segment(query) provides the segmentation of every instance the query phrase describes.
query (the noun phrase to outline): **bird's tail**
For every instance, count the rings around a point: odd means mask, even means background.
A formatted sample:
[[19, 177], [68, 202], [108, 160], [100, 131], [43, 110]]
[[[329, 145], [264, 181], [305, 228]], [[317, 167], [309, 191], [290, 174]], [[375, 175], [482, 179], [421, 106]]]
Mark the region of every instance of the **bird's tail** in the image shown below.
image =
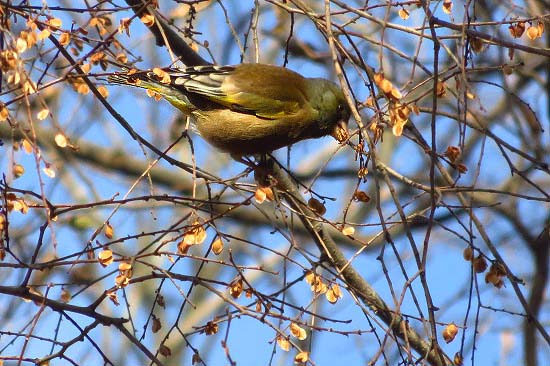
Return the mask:
[[130, 74], [129, 76], [127, 71], [122, 71], [124, 72], [119, 72], [112, 74], [107, 77], [108, 82], [112, 84], [127, 85], [131, 85], [138, 86], [134, 84], [136, 83], [129, 80], [131, 79], [131, 75]]
[[178, 86], [173, 84], [168, 76], [168, 79], [163, 79], [153, 72], [151, 71], [146, 71], [126, 70], [115, 73], [108, 76], [107, 81], [112, 84], [132, 86], [142, 88], [147, 90], [149, 95], [152, 96], [158, 95], [165, 99], [186, 114], [190, 114], [193, 109], [195, 109], [188, 97]]

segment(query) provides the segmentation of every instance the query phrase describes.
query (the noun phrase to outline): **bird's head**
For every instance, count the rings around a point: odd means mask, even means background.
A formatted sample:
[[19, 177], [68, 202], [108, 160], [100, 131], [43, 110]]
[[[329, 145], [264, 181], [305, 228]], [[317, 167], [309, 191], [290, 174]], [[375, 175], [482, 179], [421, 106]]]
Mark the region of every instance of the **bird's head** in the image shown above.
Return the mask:
[[316, 126], [320, 136], [330, 135], [340, 142], [345, 141], [349, 136], [347, 126], [351, 113], [349, 106], [341, 89], [338, 85], [331, 81], [320, 78], [308, 79], [311, 82], [309, 90], [311, 94], [309, 98], [311, 105], [318, 113], [318, 117], [316, 120]]

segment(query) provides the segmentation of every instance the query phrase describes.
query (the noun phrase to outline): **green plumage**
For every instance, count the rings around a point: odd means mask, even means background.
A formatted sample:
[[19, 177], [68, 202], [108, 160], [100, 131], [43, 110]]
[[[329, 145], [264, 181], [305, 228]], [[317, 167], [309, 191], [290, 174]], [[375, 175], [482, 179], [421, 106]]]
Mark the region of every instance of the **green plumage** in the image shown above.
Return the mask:
[[242, 64], [235, 66], [202, 66], [180, 69], [172, 69], [118, 73], [110, 76], [108, 80], [112, 83], [136, 86], [156, 92], [184, 113], [194, 118], [197, 129], [205, 140], [222, 150], [237, 155], [244, 155], [268, 152], [304, 139], [315, 138], [331, 134], [341, 138], [350, 114], [348, 105], [340, 88], [332, 82], [324, 79], [306, 78], [285, 68], [262, 64]]

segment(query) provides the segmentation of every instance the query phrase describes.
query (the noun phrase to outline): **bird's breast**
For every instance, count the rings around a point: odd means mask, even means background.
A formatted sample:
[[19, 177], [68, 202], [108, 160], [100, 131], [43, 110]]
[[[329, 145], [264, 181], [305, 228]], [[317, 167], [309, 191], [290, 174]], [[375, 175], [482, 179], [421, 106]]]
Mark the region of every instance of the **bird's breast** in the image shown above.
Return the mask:
[[197, 111], [193, 113], [197, 128], [203, 138], [212, 145], [224, 151], [234, 154], [249, 155], [269, 152], [309, 137], [303, 135], [302, 123], [294, 118], [268, 119], [260, 118], [251, 114], [240, 113], [226, 109], [216, 109], [205, 111]]

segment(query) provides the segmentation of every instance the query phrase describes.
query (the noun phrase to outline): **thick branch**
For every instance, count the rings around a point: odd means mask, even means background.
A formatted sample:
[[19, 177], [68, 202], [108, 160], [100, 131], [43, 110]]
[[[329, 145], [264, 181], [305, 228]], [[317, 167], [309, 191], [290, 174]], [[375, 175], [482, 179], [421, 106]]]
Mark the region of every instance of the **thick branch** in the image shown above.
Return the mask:
[[102, 324], [107, 326], [112, 325], [121, 325], [129, 320], [122, 318], [114, 318], [97, 313], [93, 308], [77, 306], [50, 299], [29, 291], [29, 288], [25, 287], [5, 286], [0, 286], [0, 293], [9, 295], [16, 296], [22, 299], [29, 299], [38, 304], [42, 304], [57, 312], [71, 312], [90, 317], [94, 319]]
[[155, 17], [155, 24], [148, 28], [155, 37], [157, 46], [165, 46], [179, 56], [182, 62], [188, 66], [206, 65], [211, 64], [195, 52], [194, 52], [187, 42], [176, 33], [171, 25], [167, 23], [161, 15], [149, 5], [147, 5], [148, 1], [138, 0], [126, 0], [126, 3], [131, 6], [137, 16], [141, 16], [145, 13], [149, 13]]
[[[537, 239], [529, 246], [532, 251], [535, 263], [535, 268], [531, 291], [528, 300], [529, 307], [531, 311], [531, 316], [537, 320], [544, 296], [544, 290], [548, 282], [549, 276], [550, 239], [550, 227], [547, 225]], [[524, 323], [524, 336], [525, 366], [537, 366], [537, 328], [536, 324], [531, 317], [526, 317]]]

